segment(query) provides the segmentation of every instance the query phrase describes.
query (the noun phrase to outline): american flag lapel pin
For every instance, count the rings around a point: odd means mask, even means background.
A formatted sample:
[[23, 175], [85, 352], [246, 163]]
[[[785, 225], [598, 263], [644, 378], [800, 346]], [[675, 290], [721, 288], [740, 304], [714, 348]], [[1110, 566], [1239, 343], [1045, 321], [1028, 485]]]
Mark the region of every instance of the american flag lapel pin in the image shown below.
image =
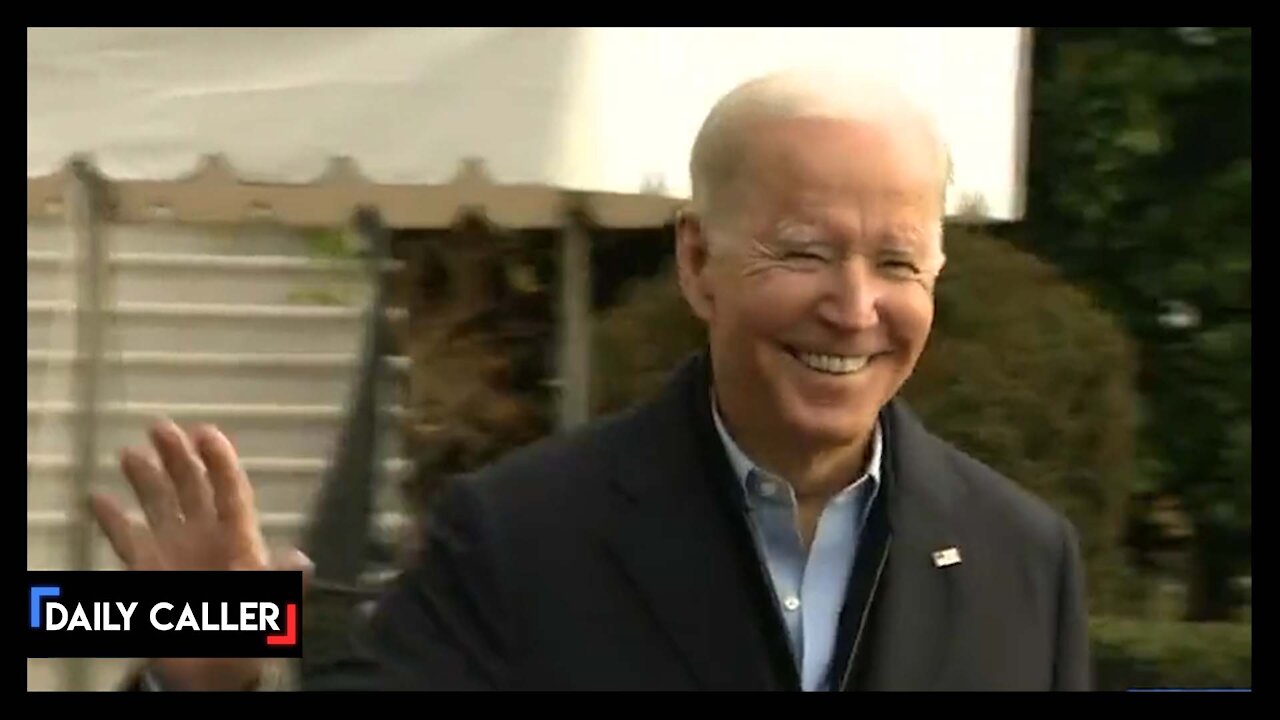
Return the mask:
[[945, 567], [961, 563], [961, 556], [957, 547], [948, 547], [934, 552], [932, 558], [935, 567]]

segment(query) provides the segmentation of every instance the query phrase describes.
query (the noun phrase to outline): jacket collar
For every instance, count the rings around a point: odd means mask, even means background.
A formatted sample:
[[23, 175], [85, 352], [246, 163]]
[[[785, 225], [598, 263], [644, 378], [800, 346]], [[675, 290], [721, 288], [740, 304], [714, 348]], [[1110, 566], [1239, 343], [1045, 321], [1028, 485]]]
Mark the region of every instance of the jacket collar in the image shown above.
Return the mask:
[[[646, 462], [626, 465], [614, 479], [625, 500], [613, 524], [610, 546], [698, 682], [708, 689], [792, 689], [799, 686], [784, 627], [776, 618], [766, 572], [761, 568], [743, 512], [743, 491], [720, 440], [710, 401], [710, 365], [705, 349], [682, 364], [656, 399], [636, 409], [631, 416], [638, 450]], [[927, 432], [903, 401], [895, 399], [880, 414], [884, 436], [881, 493], [892, 543], [883, 585], [870, 608], [878, 641], [891, 636], [893, 641], [871, 643], [858, 656], [864, 661], [900, 641], [912, 645], [891, 655], [921, 659], [917, 666], [903, 671], [928, 686], [946, 649], [940, 641], [952, 599], [952, 573], [943, 572], [931, 562], [932, 553], [959, 544], [952, 528], [957, 495], [943, 444]]]

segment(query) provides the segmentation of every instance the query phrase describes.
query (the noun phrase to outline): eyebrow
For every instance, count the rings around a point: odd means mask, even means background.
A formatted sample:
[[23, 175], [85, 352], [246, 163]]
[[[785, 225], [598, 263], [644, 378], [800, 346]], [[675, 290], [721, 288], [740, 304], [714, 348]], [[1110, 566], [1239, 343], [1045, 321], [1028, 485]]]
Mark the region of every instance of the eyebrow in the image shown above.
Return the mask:
[[789, 244], [802, 244], [831, 243], [830, 234], [816, 224], [796, 220], [792, 218], [784, 218], [776, 223], [774, 227], [774, 237], [777, 241]]
[[892, 241], [879, 249], [882, 254], [903, 255], [910, 255], [914, 256], [923, 252], [923, 248], [916, 243], [908, 244], [896, 241]]
[[878, 239], [882, 244], [884, 252], [915, 253], [924, 252], [928, 243], [927, 234], [914, 227], [894, 227], [883, 233]]

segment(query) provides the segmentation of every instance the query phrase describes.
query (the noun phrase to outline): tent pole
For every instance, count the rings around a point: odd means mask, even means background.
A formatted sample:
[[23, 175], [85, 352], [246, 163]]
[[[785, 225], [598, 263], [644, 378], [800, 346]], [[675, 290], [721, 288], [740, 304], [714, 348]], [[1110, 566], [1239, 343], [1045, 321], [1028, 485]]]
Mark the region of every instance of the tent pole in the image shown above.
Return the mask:
[[560, 390], [559, 427], [562, 431], [571, 429], [586, 422], [590, 415], [589, 399], [591, 346], [590, 334], [591, 312], [591, 263], [589, 234], [584, 220], [579, 213], [571, 212], [566, 217], [560, 241], [560, 262], [558, 342], [558, 378]]
[[[77, 296], [75, 304], [75, 345], [73, 370], [74, 396], [74, 473], [73, 502], [69, 512], [69, 567], [75, 570], [93, 570], [94, 523], [88, 503], [97, 471], [100, 390], [104, 347], [104, 290], [107, 258], [101, 226], [104, 207], [103, 182], [87, 162], [77, 159], [71, 166], [68, 204], [70, 226], [75, 238], [75, 253], [77, 257]], [[89, 690], [88, 664], [84, 658], [68, 659], [66, 680], [68, 691]]]

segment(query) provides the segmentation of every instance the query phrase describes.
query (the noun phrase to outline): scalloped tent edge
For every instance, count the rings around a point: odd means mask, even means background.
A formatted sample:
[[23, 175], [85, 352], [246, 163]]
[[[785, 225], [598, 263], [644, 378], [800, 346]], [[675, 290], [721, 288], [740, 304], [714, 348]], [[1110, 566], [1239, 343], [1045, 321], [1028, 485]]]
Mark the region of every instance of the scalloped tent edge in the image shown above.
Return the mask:
[[[684, 199], [659, 193], [635, 194], [581, 191], [540, 184], [502, 184], [494, 181], [481, 158], [463, 160], [451, 182], [437, 185], [379, 184], [367, 180], [351, 158], [334, 158], [319, 178], [307, 184], [259, 183], [242, 181], [223, 155], [212, 155], [204, 157], [192, 174], [173, 180], [105, 180], [109, 209], [106, 214], [111, 222], [140, 223], [157, 221], [206, 224], [268, 221], [296, 227], [332, 227], [346, 224], [360, 208], [377, 208], [384, 226], [398, 229], [451, 227], [463, 216], [479, 216], [500, 227], [520, 229], [562, 227], [568, 214], [580, 214], [594, 224], [616, 228], [658, 227], [670, 221]], [[79, 162], [92, 170], [92, 157], [82, 156], [69, 159], [57, 173], [27, 179], [27, 220], [55, 219], [64, 216], [68, 185]]]

